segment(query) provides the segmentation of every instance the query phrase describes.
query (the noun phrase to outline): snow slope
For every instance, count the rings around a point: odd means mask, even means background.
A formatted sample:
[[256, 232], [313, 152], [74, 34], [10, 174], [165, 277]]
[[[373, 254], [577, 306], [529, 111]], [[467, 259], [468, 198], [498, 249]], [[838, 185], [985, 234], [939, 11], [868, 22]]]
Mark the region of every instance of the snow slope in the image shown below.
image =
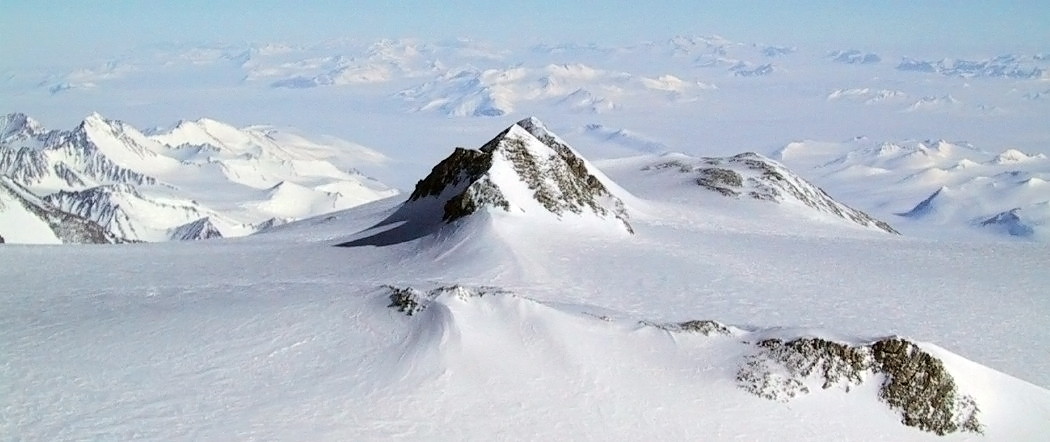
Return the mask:
[[[817, 336], [861, 346], [895, 332], [914, 338], [922, 349], [942, 361], [960, 392], [976, 401], [985, 439], [1031, 440], [1046, 432], [1050, 392], [962, 358], [952, 351], [1045, 385], [1048, 361], [1037, 344], [1047, 338], [1040, 324], [1048, 311], [1036, 276], [1043, 250], [1021, 243], [978, 252], [964, 245], [869, 237], [832, 237], [736, 232], [678, 222], [634, 220], [636, 235], [612, 239], [550, 229], [546, 224], [489, 224], [505, 230], [474, 230], [450, 243], [434, 237], [383, 247], [331, 248], [395, 210], [390, 200], [276, 228], [255, 237], [196, 244], [150, 244], [139, 247], [46, 249], [8, 246], [0, 251], [0, 277], [22, 288], [1, 298], [4, 375], [4, 432], [31, 438], [246, 438], [277, 439], [554, 437], [763, 439], [768, 438], [925, 440], [943, 438], [901, 423], [902, 414], [879, 400], [880, 377], [865, 374], [860, 383], [823, 389], [821, 378], [798, 377], [810, 392], [781, 403], [751, 394], [736, 381], [760, 339]], [[513, 294], [464, 295], [442, 290], [419, 315], [407, 316], [394, 308], [386, 284], [423, 291], [457, 283], [501, 287]], [[733, 326], [731, 335], [676, 332], [653, 325], [715, 318]], [[47, 271], [52, 266], [83, 272], [121, 272], [121, 282]], [[979, 437], [965, 431], [945, 436], [949, 441]], [[979, 270], [992, 276], [976, 281], [963, 277]], [[501, 410], [478, 420], [477, 409]]]
[[[1004, 242], [995, 247], [907, 238], [843, 223], [818, 222], [761, 200], [770, 210], [746, 224], [683, 197], [700, 188], [669, 187], [638, 167], [609, 167], [610, 174], [592, 175], [615, 194], [628, 198], [634, 235], [575, 228], [575, 218], [510, 214], [499, 207], [478, 211], [420, 236], [392, 243], [334, 247], [374, 235], [374, 227], [409, 205], [396, 197], [271, 228], [258, 235], [205, 242], [50, 248], [7, 245], [0, 247], [0, 279], [19, 289], [0, 291], [0, 336], [2, 432], [32, 439], [482, 439], [499, 438], [909, 440], [1034, 440], [1050, 429], [1050, 358], [1047, 351], [1045, 246], [1030, 242]], [[526, 119], [498, 137], [490, 153], [499, 154], [502, 144], [519, 139], [538, 152], [550, 142], [538, 123]], [[703, 191], [728, 207], [746, 202]], [[492, 178], [506, 190], [515, 175]], [[519, 205], [533, 196], [527, 193], [507, 199]], [[420, 210], [410, 215], [435, 217], [443, 212]]]

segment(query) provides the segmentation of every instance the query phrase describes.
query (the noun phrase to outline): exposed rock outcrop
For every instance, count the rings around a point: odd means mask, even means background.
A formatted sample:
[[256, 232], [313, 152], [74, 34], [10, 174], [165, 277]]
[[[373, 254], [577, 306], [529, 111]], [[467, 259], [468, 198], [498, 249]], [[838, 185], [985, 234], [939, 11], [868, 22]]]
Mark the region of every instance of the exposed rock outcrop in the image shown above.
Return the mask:
[[881, 382], [879, 398], [900, 413], [904, 424], [941, 435], [959, 431], [982, 432], [982, 427], [978, 419], [979, 411], [973, 399], [959, 392], [954, 379], [946, 370], [942, 362], [910, 341], [892, 336], [866, 345], [857, 346], [818, 338], [800, 338], [788, 341], [777, 339], [766, 339], [757, 343], [758, 352], [746, 358], [737, 375], [737, 381], [741, 388], [758, 396], [772, 400], [787, 401], [797, 396], [810, 393], [809, 383], [816, 382], [824, 389], [839, 387], [848, 392], [851, 387], [867, 382]]

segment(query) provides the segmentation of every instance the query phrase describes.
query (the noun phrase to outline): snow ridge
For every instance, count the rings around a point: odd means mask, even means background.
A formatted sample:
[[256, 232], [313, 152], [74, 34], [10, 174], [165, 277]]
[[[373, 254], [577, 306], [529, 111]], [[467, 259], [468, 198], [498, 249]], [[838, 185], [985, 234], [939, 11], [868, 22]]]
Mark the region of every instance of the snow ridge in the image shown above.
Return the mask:
[[695, 184], [702, 188], [730, 198], [743, 198], [787, 204], [799, 204], [821, 213], [828, 214], [855, 224], [893, 234], [900, 234], [887, 223], [837, 201], [821, 189], [794, 173], [778, 162], [754, 152], [748, 152], [729, 157], [712, 157], [695, 160], [685, 157], [662, 161], [642, 168], [649, 171], [671, 170], [695, 176]]
[[[847, 401], [878, 402], [899, 413], [901, 424], [939, 435], [961, 432], [983, 433], [978, 400], [961, 389], [955, 379], [955, 367], [927, 350], [924, 344], [893, 336], [866, 342], [850, 342], [779, 329], [745, 329], [709, 320], [697, 320], [665, 324], [642, 320], [616, 319], [583, 311], [570, 312], [498, 287], [451, 285], [426, 290], [388, 285], [383, 287], [382, 294], [389, 302], [388, 306], [412, 318], [405, 349], [406, 355], [444, 355], [433, 358], [420, 358], [409, 363], [432, 364], [458, 354], [475, 337], [479, 311], [494, 319], [493, 324], [527, 322], [533, 328], [553, 327], [553, 321], [567, 321], [557, 329], [569, 327], [595, 327], [629, 332], [622, 340], [641, 340], [651, 330], [673, 336], [680, 346], [687, 346], [698, 340], [717, 348], [720, 354], [738, 356], [721, 358], [724, 363], [735, 365], [735, 377], [721, 377], [720, 370], [712, 370], [709, 381], [713, 384], [730, 383], [760, 398], [783, 402], [822, 390], [837, 390], [848, 394], [842, 398]], [[568, 334], [549, 339], [571, 340]], [[856, 388], [873, 383], [878, 389]], [[488, 330], [498, 336], [502, 331]]]

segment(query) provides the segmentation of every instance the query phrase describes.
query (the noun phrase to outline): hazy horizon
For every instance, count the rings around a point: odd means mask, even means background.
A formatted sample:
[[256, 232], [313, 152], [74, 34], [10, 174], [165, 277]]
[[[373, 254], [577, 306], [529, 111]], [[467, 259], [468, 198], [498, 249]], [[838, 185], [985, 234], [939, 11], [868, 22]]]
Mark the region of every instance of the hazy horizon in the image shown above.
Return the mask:
[[428, 40], [469, 39], [506, 46], [564, 42], [621, 45], [666, 38], [676, 35], [719, 35], [734, 41], [818, 48], [892, 49], [921, 57], [946, 52], [959, 57], [1015, 51], [1050, 51], [1050, 10], [1035, 2], [881, 2], [869, 4], [818, 1], [789, 4], [778, 2], [710, 2], [666, 1], [641, 7], [625, 1], [533, 2], [523, 5], [460, 1], [436, 3], [415, 2], [347, 4], [322, 2], [303, 5], [281, 1], [178, 2], [69, 2], [4, 0], [0, 4], [6, 12], [0, 15], [0, 43], [7, 67], [51, 64], [68, 59], [87, 59], [104, 55], [113, 56], [140, 46], [167, 43], [258, 43], [279, 42], [303, 44], [331, 39], [419, 38]]

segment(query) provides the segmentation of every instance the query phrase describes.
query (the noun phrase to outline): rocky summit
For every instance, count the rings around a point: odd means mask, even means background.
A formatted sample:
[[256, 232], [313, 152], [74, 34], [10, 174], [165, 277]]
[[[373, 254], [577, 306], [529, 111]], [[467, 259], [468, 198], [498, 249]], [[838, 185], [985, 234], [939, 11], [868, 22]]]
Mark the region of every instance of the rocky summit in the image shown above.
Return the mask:
[[515, 123], [478, 149], [456, 148], [454, 152], [435, 166], [429, 175], [418, 182], [406, 204], [433, 198], [439, 199], [442, 206], [442, 220], [449, 222], [465, 217], [485, 208], [490, 208], [512, 213], [529, 213], [533, 211], [546, 211], [561, 219], [573, 216], [595, 217], [619, 221], [628, 232], [633, 233], [628, 214], [622, 199], [613, 194], [595, 173], [600, 173], [573, 149], [534, 118], [528, 118]]

